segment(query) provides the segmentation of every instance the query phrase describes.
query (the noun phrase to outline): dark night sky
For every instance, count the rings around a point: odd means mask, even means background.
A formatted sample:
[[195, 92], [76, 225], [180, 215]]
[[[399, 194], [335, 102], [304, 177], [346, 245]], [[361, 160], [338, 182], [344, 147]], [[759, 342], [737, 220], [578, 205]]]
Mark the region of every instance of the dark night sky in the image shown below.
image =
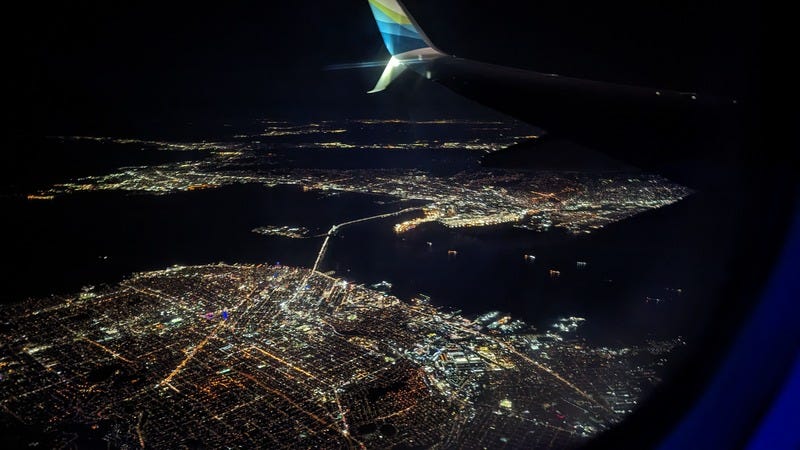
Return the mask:
[[[20, 60], [11, 97], [19, 103], [19, 128], [29, 133], [65, 132], [137, 120], [173, 120], [198, 114], [224, 117], [253, 116], [316, 118], [390, 116], [445, 116], [482, 114], [481, 110], [436, 85], [405, 79], [405, 88], [375, 96], [366, 95], [382, 69], [323, 71], [325, 65], [388, 58], [365, 0], [315, 2], [216, 2], [212, 6], [194, 3], [81, 1], [45, 7], [35, 4], [15, 14], [12, 26], [12, 56]], [[757, 86], [759, 37], [757, 7], [742, 3], [713, 4], [706, 0], [576, 2], [484, 1], [409, 1], [405, 3], [435, 43], [447, 52], [465, 57], [541, 71], [595, 79], [741, 97]]]

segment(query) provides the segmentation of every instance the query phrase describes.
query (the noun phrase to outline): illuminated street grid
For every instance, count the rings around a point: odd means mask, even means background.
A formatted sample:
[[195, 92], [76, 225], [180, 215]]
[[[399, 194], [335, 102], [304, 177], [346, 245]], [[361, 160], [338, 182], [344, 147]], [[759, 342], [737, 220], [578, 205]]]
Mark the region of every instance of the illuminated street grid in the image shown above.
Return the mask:
[[594, 173], [473, 169], [447, 176], [439, 176], [416, 170], [382, 169], [334, 170], [280, 168], [273, 155], [246, 151], [232, 151], [227, 148], [203, 160], [160, 165], [123, 168], [112, 174], [88, 177], [55, 186], [32, 195], [37, 198], [47, 198], [76, 192], [109, 190], [158, 195], [202, 189], [211, 189], [234, 184], [295, 185], [309, 191], [346, 192], [387, 195], [400, 199], [426, 202], [427, 206], [417, 219], [396, 224], [395, 229], [398, 233], [406, 232], [425, 222], [436, 222], [452, 228], [510, 224], [541, 231], [557, 227], [573, 233], [587, 233], [642, 212], [672, 204], [688, 196], [692, 191], [659, 176], [640, 173]]
[[583, 319], [565, 318], [543, 333], [499, 313], [488, 313], [474, 320], [434, 308], [423, 298], [410, 303], [306, 269], [257, 265], [180, 267], [136, 275], [114, 287], [101, 290], [86, 289], [77, 296], [38, 299], [2, 308], [0, 327], [0, 411], [53, 434], [55, 447], [68, 446], [78, 429], [97, 434], [113, 448], [177, 448], [188, 442], [199, 442], [209, 448], [388, 448], [397, 445], [449, 448], [541, 448], [572, 446], [622, 420], [658, 380], [657, 371], [680, 339], [626, 348], [594, 348], [573, 333]]

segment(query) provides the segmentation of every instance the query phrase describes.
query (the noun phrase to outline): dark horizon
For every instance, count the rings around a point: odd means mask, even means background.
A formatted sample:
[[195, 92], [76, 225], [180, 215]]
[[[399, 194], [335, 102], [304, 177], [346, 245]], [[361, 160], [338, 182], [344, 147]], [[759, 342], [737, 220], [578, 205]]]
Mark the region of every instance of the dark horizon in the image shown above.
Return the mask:
[[[250, 2], [215, 5], [144, 3], [109, 4], [98, 2], [51, 6], [46, 14], [27, 6], [18, 15], [11, 32], [15, 38], [11, 56], [20, 58], [12, 98], [20, 113], [13, 128], [24, 134], [55, 134], [87, 129], [120, 128], [122, 123], [175, 123], [188, 118], [262, 117], [315, 120], [348, 117], [478, 117], [494, 114], [432, 83], [420, 83], [413, 77], [404, 77], [397, 86], [379, 95], [366, 95], [383, 69], [323, 70], [332, 64], [388, 60], [365, 0], [347, 0], [308, 6]], [[651, 5], [626, 0], [586, 6], [572, 1], [556, 5], [514, 1], [499, 4], [407, 1], [407, 5], [438, 47], [460, 57], [568, 76], [747, 99], [758, 90], [760, 37], [758, 4], [740, 2], [721, 9], [710, 4], [685, 1]]]

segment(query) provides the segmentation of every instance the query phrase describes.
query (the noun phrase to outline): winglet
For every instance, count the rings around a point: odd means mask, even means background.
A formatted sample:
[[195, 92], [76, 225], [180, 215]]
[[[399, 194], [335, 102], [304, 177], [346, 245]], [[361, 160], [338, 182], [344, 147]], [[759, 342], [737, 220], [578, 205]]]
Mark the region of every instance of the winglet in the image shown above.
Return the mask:
[[368, 0], [388, 52], [393, 56], [411, 51], [433, 46], [417, 24], [400, 2], [396, 0]]
[[380, 92], [386, 89], [406, 68], [398, 59], [392, 56], [385, 68], [380, 78], [373, 89], [367, 93], [371, 94]]
[[392, 56], [377, 83], [369, 93], [376, 93], [384, 90], [409, 66], [430, 60], [443, 55], [433, 45], [402, 4], [397, 0], [368, 0], [386, 48]]

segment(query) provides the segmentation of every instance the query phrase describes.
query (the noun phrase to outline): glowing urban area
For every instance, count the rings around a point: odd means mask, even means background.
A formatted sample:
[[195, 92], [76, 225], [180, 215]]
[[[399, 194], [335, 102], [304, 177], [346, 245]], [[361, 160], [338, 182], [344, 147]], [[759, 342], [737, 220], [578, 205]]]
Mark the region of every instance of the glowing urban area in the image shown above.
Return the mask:
[[[432, 139], [383, 144], [346, 141], [351, 128], [402, 125], [403, 121], [361, 121], [294, 124], [265, 121], [259, 133], [237, 134], [228, 142], [179, 142], [98, 137], [57, 137], [56, 142], [86, 141], [175, 152], [200, 151], [201, 159], [133, 166], [53, 184], [25, 195], [31, 202], [52, 201], [67, 196], [110, 190], [131, 195], [163, 195], [243, 184], [291, 187], [328, 196], [344, 192], [381, 195], [392, 200], [389, 212], [354, 217], [316, 232], [300, 224], [263, 225], [252, 232], [287, 239], [319, 239], [319, 253], [302, 268], [273, 263], [184, 266], [133, 274], [117, 284], [0, 306], [0, 410], [25, 424], [42, 427], [55, 447], [68, 447], [81, 435], [94, 433], [114, 448], [174, 448], [178, 443], [201, 442], [206, 448], [391, 448], [395, 446], [454, 448], [560, 448], [573, 446], [621, 421], [659, 381], [660, 370], [682, 339], [651, 339], [638, 345], [602, 346], [589, 343], [579, 332], [583, 317], [565, 317], [540, 330], [506, 313], [490, 311], [471, 317], [439, 306], [426, 295], [399, 299], [386, 291], [387, 282], [370, 287], [346, 279], [346, 275], [319, 271], [332, 238], [351, 225], [395, 217], [394, 232], [404, 236], [431, 222], [449, 229], [509, 225], [539, 233], [559, 228], [569, 234], [588, 234], [636, 214], [678, 202], [692, 192], [659, 176], [627, 171], [596, 172], [470, 168], [440, 175], [420, 169], [382, 168], [333, 169], [288, 167], [281, 158], [297, 149], [395, 151], [421, 150], [486, 152], [536, 136], [517, 134], [500, 122], [459, 123], [500, 139], [477, 138], [461, 142]], [[422, 126], [447, 126], [451, 121], [432, 121]]]

